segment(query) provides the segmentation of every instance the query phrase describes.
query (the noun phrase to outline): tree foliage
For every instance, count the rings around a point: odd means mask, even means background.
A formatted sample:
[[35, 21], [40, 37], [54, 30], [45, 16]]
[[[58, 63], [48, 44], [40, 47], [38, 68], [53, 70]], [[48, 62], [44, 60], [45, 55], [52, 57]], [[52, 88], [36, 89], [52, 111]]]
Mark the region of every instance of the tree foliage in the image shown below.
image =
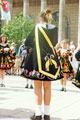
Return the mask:
[[15, 42], [17, 47], [19, 47], [22, 43], [24, 38], [25, 39], [27, 37], [33, 28], [34, 26], [33, 21], [27, 16], [23, 17], [22, 13], [20, 14], [16, 17], [10, 21], [9, 22], [8, 24], [4, 24], [2, 30], [2, 34], [6, 35], [7, 36], [10, 43]]

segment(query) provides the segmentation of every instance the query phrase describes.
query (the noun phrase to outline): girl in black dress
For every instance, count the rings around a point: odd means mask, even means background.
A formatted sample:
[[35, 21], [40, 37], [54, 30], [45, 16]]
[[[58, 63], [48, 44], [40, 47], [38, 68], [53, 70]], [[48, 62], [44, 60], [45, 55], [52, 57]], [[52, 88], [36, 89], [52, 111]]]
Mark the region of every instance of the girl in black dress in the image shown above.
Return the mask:
[[4, 79], [4, 75], [5, 71], [6, 70], [10, 69], [13, 65], [13, 61], [11, 59], [10, 54], [11, 56], [11, 51], [7, 42], [7, 37], [3, 35], [4, 36], [0, 36], [0, 81], [1, 81], [0, 85], [1, 87], [5, 87], [4, 82], [3, 84]]
[[[58, 37], [57, 34], [57, 29], [55, 25], [49, 24], [48, 25], [48, 21], [47, 16], [49, 15], [45, 13], [47, 12], [41, 12], [40, 17], [40, 24], [37, 24], [36, 26], [27, 38], [25, 42], [25, 46], [28, 46], [32, 48], [30, 55], [26, 58], [25, 63], [23, 75], [27, 78], [34, 80], [34, 93], [36, 97], [36, 108], [35, 115], [31, 117], [31, 120], [42, 120], [42, 98], [44, 102], [44, 120], [50, 120], [50, 110], [51, 92], [51, 81], [57, 80], [58, 79], [63, 78], [63, 74], [61, 70], [59, 61], [55, 50], [54, 47], [56, 45]], [[42, 97], [42, 85], [43, 87], [44, 93], [44, 97]]]
[[62, 47], [60, 51], [60, 59], [61, 67], [63, 71], [64, 78], [62, 79], [61, 80], [61, 87], [62, 85], [61, 91], [65, 91], [66, 92], [67, 76], [67, 74], [73, 73], [74, 72], [71, 64], [69, 60], [69, 58], [71, 55], [71, 53], [67, 48], [68, 41], [67, 40], [63, 40], [61, 43], [61, 47]]

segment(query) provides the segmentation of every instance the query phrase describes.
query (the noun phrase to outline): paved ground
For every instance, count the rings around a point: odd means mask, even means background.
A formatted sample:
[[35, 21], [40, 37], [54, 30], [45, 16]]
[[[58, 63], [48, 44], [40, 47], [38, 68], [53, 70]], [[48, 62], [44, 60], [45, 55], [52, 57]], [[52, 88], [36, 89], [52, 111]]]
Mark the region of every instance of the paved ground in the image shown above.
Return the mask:
[[[5, 79], [5, 83], [6, 87], [4, 88], [0, 88], [0, 120], [28, 120], [30, 116], [34, 113], [35, 108], [34, 93], [33, 89], [25, 89], [26, 81], [26, 79], [18, 76], [6, 76]], [[71, 84], [71, 81], [68, 81], [67, 86], [67, 92], [61, 92], [60, 89], [61, 88], [59, 79], [58, 81], [52, 82], [52, 93], [51, 108], [51, 112], [50, 110], [51, 116], [51, 120], [80, 120], [80, 89], [76, 88], [75, 86]]]

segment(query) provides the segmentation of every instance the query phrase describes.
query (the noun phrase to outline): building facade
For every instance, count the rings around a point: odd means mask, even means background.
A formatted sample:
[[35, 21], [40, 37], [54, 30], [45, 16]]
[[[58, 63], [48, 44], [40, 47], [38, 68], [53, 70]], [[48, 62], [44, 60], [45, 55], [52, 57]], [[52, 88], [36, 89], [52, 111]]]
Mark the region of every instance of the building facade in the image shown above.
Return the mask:
[[[80, 3], [79, 3], [80, 1], [78, 0], [8, 0], [9, 6], [11, 11], [12, 18], [13, 20], [14, 16], [16, 16], [21, 12], [23, 11], [23, 14], [24, 16], [28, 14], [29, 15], [35, 20], [35, 24], [36, 23], [40, 20], [37, 19], [39, 19], [39, 15], [40, 11], [45, 9], [46, 8], [50, 8], [52, 12], [54, 21], [54, 25], [55, 24], [58, 26], [60, 35], [59, 37], [59, 39], [61, 35], [61, 40], [60, 38], [59, 43], [62, 39], [66, 39], [65, 38], [69, 40], [70, 43], [70, 41], [74, 41], [74, 42], [76, 46], [80, 43], [79, 41], [80, 37], [78, 36], [80, 36], [79, 31], [79, 15], [80, 17], [79, 11], [80, 7], [79, 9]], [[64, 21], [62, 21], [63, 19], [64, 16]], [[62, 12], [63, 10], [63, 14]]]

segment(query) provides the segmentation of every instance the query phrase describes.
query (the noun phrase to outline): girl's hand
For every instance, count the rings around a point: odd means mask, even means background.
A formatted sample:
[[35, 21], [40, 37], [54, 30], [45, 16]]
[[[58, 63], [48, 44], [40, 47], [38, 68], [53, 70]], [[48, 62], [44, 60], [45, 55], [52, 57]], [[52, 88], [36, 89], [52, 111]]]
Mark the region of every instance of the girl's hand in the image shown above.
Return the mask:
[[9, 48], [4, 48], [4, 52], [8, 52], [9, 50]]
[[2, 53], [1, 49], [0, 52], [1, 53]]

